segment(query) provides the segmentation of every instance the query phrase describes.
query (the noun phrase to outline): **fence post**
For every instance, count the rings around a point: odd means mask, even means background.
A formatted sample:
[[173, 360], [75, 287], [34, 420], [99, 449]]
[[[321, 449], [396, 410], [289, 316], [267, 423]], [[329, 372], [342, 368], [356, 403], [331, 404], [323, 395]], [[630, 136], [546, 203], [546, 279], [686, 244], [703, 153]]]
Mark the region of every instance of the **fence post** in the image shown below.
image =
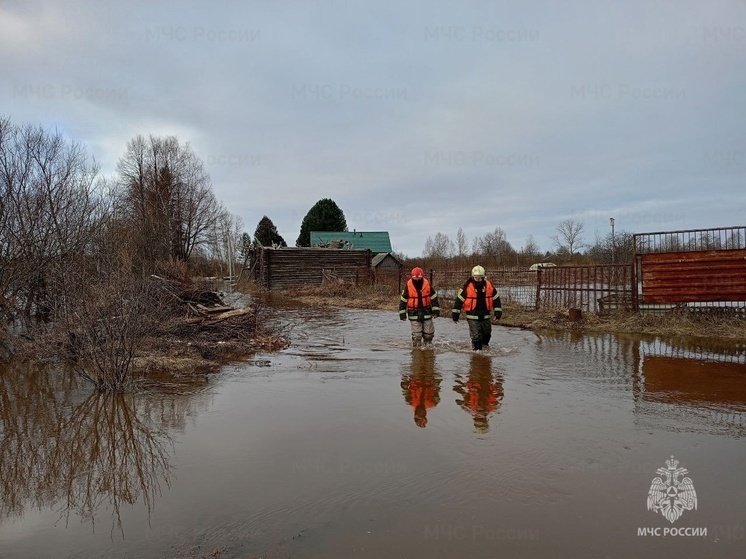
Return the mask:
[[632, 247], [633, 251], [632, 258], [631, 279], [632, 289], [632, 309], [635, 313], [639, 312], [638, 287], [638, 272], [639, 274], [638, 266], [637, 243], [637, 233], [632, 238]]
[[535, 310], [538, 311], [540, 310], [540, 296], [541, 286], [542, 272], [541, 267], [538, 267], [537, 272], [537, 280]]

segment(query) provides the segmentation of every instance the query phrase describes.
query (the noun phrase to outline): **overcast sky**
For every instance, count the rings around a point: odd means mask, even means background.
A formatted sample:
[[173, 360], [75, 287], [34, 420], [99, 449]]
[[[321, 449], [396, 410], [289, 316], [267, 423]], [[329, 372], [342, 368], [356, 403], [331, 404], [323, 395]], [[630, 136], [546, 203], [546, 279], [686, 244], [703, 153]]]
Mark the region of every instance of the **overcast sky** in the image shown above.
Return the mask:
[[568, 217], [584, 223], [586, 242], [610, 232], [609, 217], [614, 217], [617, 231], [641, 232], [746, 225], [746, 0], [504, 1], [273, 0], [221, 1], [1, 0], [0, 5], [0, 112], [14, 123], [52, 126], [85, 146], [100, 163], [102, 175], [112, 175], [129, 139], [137, 135], [175, 135], [203, 158], [216, 195], [252, 235], [263, 214], [269, 216], [290, 246], [294, 246], [304, 214], [321, 198], [332, 198], [344, 212], [350, 231], [389, 231], [394, 250], [411, 257], [421, 255], [427, 238], [441, 232], [453, 240], [461, 227], [470, 240], [501, 227], [516, 250], [533, 234], [542, 250], [549, 250], [558, 223]]

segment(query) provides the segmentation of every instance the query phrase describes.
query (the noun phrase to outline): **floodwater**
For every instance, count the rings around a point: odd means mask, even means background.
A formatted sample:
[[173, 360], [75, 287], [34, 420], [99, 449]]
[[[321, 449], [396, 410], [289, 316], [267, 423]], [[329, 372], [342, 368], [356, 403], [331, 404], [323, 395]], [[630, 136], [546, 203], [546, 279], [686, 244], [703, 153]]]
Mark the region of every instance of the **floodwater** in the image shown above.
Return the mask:
[[471, 352], [465, 321], [436, 320], [436, 342], [432, 350], [410, 348], [408, 324], [399, 321], [395, 311], [284, 309], [291, 347], [225, 368], [216, 374], [133, 395], [97, 396], [63, 372], [51, 375], [18, 365], [0, 371], [0, 558], [250, 558], [334, 558], [655, 557], [743, 557], [746, 553], [746, 495], [742, 473], [746, 460], [746, 346], [710, 347], [635, 337], [548, 335], [496, 326], [489, 352]]

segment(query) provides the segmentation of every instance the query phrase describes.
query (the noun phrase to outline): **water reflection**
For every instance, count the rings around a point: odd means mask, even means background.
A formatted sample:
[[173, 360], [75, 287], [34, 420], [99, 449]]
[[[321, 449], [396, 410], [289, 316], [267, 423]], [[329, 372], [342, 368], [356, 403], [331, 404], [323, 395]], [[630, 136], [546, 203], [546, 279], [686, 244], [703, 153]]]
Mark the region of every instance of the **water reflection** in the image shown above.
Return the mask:
[[412, 407], [415, 425], [422, 428], [426, 427], [427, 421], [427, 411], [437, 406], [440, 401], [440, 387], [442, 380], [441, 375], [435, 373], [435, 352], [428, 349], [413, 349], [412, 354], [412, 361], [410, 370], [403, 374], [401, 382], [402, 393], [406, 402]]
[[73, 509], [84, 518], [92, 518], [94, 511], [102, 504], [109, 503], [114, 515], [113, 522], [121, 530], [120, 508], [124, 504], [135, 504], [141, 497], [149, 512], [155, 497], [159, 492], [162, 479], [168, 486], [170, 468], [168, 459], [173, 447], [170, 437], [164, 432], [152, 426], [148, 419], [137, 414], [133, 394], [101, 394], [95, 393], [75, 409], [69, 419], [59, 427], [59, 435], [49, 461], [49, 472], [59, 480], [63, 488], [62, 503], [68, 516]]
[[746, 436], [746, 352], [743, 347], [732, 347], [727, 351], [697, 343], [669, 343], [653, 340], [639, 342], [635, 357], [634, 391], [636, 415], [640, 424], [650, 424], [676, 431], [687, 430], [723, 434], [738, 437]]
[[[652, 427], [677, 432], [703, 432], [738, 437], [746, 436], [746, 346], [742, 343], [685, 339], [664, 340], [651, 336], [585, 335], [575, 339], [569, 333], [543, 334], [537, 335], [537, 346], [543, 350], [536, 356], [540, 371], [551, 372], [551, 377], [581, 378], [590, 386], [596, 386], [609, 396], [631, 397], [635, 404], [635, 421], [639, 427]], [[577, 367], [581, 359], [585, 366]]]
[[174, 408], [170, 413], [162, 406], [149, 404], [147, 398], [133, 394], [91, 394], [80, 389], [70, 375], [59, 375], [23, 367], [0, 371], [0, 399], [0, 479], [3, 485], [0, 500], [0, 522], [12, 516], [22, 517], [27, 508], [55, 507], [67, 522], [72, 512], [93, 525], [95, 512], [103, 505], [112, 511], [111, 530], [122, 530], [121, 518], [122, 506], [142, 501], [149, 513], [162, 484], [170, 485], [170, 460], [174, 443], [162, 426], [174, 423]]
[[460, 407], [471, 414], [475, 430], [479, 433], [485, 433], [489, 431], [489, 417], [498, 410], [504, 395], [502, 376], [492, 371], [492, 360], [490, 356], [479, 353], [473, 353], [470, 358], [470, 369], [468, 374], [456, 373], [453, 390], [461, 396], [455, 400]]

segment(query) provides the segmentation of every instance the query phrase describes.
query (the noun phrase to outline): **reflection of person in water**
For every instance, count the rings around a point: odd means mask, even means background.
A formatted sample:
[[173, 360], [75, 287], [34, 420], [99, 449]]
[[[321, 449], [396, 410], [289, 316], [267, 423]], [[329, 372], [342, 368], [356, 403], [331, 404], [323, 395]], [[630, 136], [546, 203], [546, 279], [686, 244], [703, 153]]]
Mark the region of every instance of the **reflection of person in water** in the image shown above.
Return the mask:
[[440, 386], [442, 379], [439, 374], [435, 374], [434, 365], [435, 357], [432, 351], [416, 349], [412, 351], [412, 365], [411, 370], [402, 375], [401, 388], [406, 402], [414, 409], [414, 421], [417, 426], [424, 428], [427, 423], [427, 410], [436, 407], [440, 400]]
[[471, 357], [470, 370], [467, 376], [459, 372], [455, 376], [455, 384], [453, 390], [461, 396], [455, 400], [457, 404], [472, 415], [475, 430], [480, 433], [486, 433], [489, 429], [489, 416], [498, 409], [504, 394], [501, 376], [492, 372], [491, 366], [492, 362], [489, 356], [481, 354], [473, 354]]

